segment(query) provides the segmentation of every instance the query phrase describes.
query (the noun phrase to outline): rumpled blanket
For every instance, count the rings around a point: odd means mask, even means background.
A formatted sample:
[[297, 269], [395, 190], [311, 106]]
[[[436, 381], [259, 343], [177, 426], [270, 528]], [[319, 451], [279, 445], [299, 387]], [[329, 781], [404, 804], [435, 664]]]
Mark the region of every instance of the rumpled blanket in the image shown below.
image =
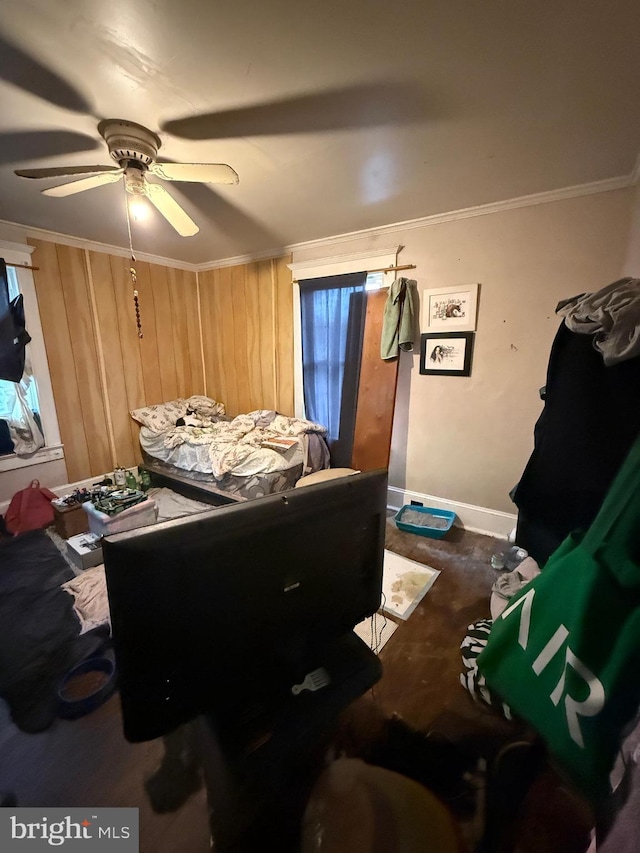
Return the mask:
[[74, 597], [74, 611], [80, 622], [81, 626], [80, 634], [84, 634], [93, 629], [103, 625], [110, 625], [110, 615], [104, 565], [100, 564], [85, 571], [71, 580], [61, 585], [62, 589]]
[[299, 438], [308, 433], [326, 434], [326, 427], [306, 420], [288, 417], [271, 410], [257, 410], [251, 413], [239, 415], [229, 422], [217, 422], [205, 427], [180, 426], [167, 431], [164, 437], [164, 445], [168, 448], [174, 448], [184, 443], [208, 445], [213, 476], [219, 479], [227, 474], [250, 476], [281, 471], [289, 467], [291, 451], [274, 450], [262, 446], [263, 442], [274, 438], [289, 437]]
[[640, 279], [625, 277], [611, 284], [594, 293], [586, 293], [561, 301], [556, 308], [556, 313], [564, 317], [565, 324], [573, 333], [594, 335], [593, 345], [595, 349], [602, 353], [604, 362], [607, 367], [640, 355]]

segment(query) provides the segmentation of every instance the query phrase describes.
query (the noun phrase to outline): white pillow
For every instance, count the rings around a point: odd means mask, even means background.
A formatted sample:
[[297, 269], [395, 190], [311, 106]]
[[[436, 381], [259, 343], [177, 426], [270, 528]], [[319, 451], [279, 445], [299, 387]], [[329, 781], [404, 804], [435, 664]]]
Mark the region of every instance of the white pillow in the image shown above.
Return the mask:
[[225, 411], [225, 405], [203, 395], [194, 395], [186, 399], [180, 398], [173, 401], [143, 407], [130, 412], [131, 417], [154, 432], [159, 433], [164, 432], [174, 427], [178, 419], [185, 416], [188, 410], [195, 411], [200, 418], [211, 419], [219, 415], [223, 415]]
[[171, 428], [175, 427], [176, 421], [185, 414], [187, 409], [186, 401], [180, 398], [173, 401], [144, 407], [131, 411], [130, 414], [133, 419], [157, 433], [164, 432]]

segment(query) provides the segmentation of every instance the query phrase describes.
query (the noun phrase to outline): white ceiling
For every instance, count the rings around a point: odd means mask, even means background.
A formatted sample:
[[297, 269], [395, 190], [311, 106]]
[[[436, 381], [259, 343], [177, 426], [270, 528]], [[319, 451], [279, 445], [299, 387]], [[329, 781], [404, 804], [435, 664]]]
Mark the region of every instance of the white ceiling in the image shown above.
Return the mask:
[[[128, 0], [0, 0], [0, 219], [116, 245], [127, 245], [122, 183], [63, 198], [45, 197], [39, 190], [60, 181], [29, 181], [13, 175], [14, 168], [100, 164], [111, 162], [95, 127], [101, 118], [126, 118], [160, 133], [162, 159], [229, 163], [241, 176], [238, 186], [165, 184], [200, 226], [199, 235], [180, 239], [154, 209], [146, 222], [133, 225], [135, 249], [194, 263], [274, 249], [295, 243], [631, 173], [640, 145], [640, 105], [637, 57], [640, 4], [634, 0], [395, 0]], [[185, 126], [170, 124], [186, 117], [213, 115]], [[187, 131], [206, 138], [178, 138]]]

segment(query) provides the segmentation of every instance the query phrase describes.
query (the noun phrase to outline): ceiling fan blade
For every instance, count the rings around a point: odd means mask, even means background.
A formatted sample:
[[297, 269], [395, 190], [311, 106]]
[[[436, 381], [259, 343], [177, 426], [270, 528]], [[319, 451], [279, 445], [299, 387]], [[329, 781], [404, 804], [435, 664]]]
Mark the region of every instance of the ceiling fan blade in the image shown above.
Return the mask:
[[236, 184], [240, 181], [237, 173], [229, 166], [225, 164], [172, 163], [156, 163], [149, 166], [149, 171], [164, 180], [189, 182], [223, 184]]
[[209, 139], [324, 131], [357, 127], [371, 127], [423, 119], [429, 112], [425, 103], [425, 92], [415, 84], [407, 83], [380, 82], [371, 84], [359, 84], [329, 91], [299, 95], [275, 101], [207, 114], [189, 117], [163, 123], [162, 129], [175, 136], [188, 139]]
[[0, 78], [54, 105], [82, 114], [90, 114], [92, 110], [91, 106], [84, 96], [55, 72], [45, 67], [19, 47], [0, 35]]
[[76, 175], [101, 173], [119, 171], [118, 167], [106, 166], [78, 166], [76, 167], [69, 167], [49, 168], [18, 170], [14, 172], [17, 176], [32, 179], [38, 179], [52, 177], [58, 177]]
[[118, 181], [123, 176], [123, 169], [117, 169], [117, 170], [92, 176], [87, 178], [48, 188], [42, 191], [45, 195], [57, 197], [63, 197], [104, 185]]
[[166, 219], [169, 223], [180, 235], [185, 237], [194, 235], [198, 233], [199, 228], [196, 224], [172, 196], [159, 184], [146, 183], [145, 194], [158, 210]]

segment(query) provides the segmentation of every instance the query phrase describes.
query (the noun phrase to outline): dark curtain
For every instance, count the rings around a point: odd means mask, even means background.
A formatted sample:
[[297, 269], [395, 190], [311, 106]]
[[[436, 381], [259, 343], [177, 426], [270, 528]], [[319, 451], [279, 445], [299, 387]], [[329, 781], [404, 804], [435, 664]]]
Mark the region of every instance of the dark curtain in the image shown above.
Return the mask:
[[306, 418], [328, 427], [327, 440], [331, 453], [332, 467], [349, 467], [351, 462], [366, 303], [365, 292], [366, 272], [300, 281], [302, 354], [303, 360], [303, 381]]
[[20, 382], [23, 374], [25, 361], [25, 346], [31, 339], [25, 328], [25, 321], [23, 299], [21, 294], [10, 302], [9, 297], [8, 279], [4, 260], [0, 258], [0, 380], [6, 380], [16, 383]]
[[9, 289], [6, 265], [4, 259], [0, 258], [0, 322], [9, 312], [10, 306]]

